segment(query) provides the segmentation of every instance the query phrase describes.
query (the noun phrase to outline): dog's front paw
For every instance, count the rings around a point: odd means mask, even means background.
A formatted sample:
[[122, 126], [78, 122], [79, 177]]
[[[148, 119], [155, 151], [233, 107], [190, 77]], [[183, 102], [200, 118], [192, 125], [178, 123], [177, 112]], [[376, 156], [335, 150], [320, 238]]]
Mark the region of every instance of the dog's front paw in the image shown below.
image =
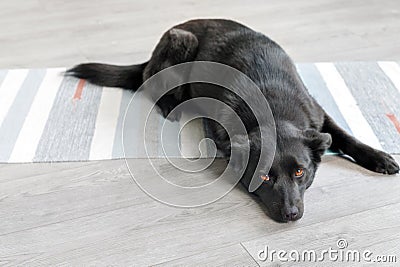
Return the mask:
[[362, 165], [366, 168], [370, 170], [378, 173], [389, 174], [394, 174], [399, 173], [399, 166], [398, 164], [392, 156], [384, 152], [376, 150], [374, 150], [374, 152], [364, 156], [362, 160]]

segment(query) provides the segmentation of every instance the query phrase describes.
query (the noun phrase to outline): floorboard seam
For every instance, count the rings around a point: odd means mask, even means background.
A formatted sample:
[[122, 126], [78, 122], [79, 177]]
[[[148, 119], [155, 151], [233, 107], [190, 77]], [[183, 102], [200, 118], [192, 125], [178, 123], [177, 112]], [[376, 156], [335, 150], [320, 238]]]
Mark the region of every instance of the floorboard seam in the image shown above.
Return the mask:
[[257, 261], [250, 253], [247, 249], [242, 243], [241, 241], [240, 244], [241, 246], [252, 259], [256, 264], [257, 266], [261, 266], [260, 265]]
[[[215, 251], [215, 249], [209, 250], [208, 248], [207, 250], [203, 250], [197, 253], [192, 254], [180, 257], [173, 258], [171, 259], [156, 263], [156, 264], [149, 266], [158, 266], [171, 262], [183, 259], [197, 255], [207, 252], [211, 251]], [[229, 247], [235, 244], [229, 244], [220, 247], [217, 249], [221, 249]]]
[[8, 235], [22, 232], [49, 226], [56, 224], [62, 223], [75, 220], [84, 218], [92, 216], [102, 214], [119, 210], [128, 208], [142, 204], [144, 204], [148, 202], [143, 202], [141, 203], [136, 203], [131, 205], [123, 206], [121, 207], [103, 211], [91, 214], [89, 214], [73, 218], [67, 219], [40, 225], [23, 229], [11, 232], [0, 234], [0, 237]]

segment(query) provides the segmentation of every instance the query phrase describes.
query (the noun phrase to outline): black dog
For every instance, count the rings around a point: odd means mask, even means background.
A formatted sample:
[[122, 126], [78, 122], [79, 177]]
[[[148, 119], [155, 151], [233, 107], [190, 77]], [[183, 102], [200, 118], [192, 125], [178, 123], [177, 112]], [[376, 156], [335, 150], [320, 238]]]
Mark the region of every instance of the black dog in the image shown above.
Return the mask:
[[[153, 75], [166, 68], [181, 63], [196, 61], [211, 61], [228, 65], [244, 73], [258, 86], [270, 105], [275, 121], [277, 138], [276, 151], [269, 173], [258, 173], [265, 181], [255, 192], [266, 206], [270, 216], [277, 221], [284, 222], [297, 220], [302, 217], [304, 209], [303, 194], [313, 181], [317, 167], [325, 150], [329, 148], [336, 149], [353, 158], [356, 163], [371, 171], [387, 174], [399, 173], [399, 166], [389, 154], [367, 146], [345, 132], [332, 120], [308, 93], [298, 74], [292, 61], [282, 48], [263, 34], [256, 32], [241, 24], [227, 20], [209, 19], [211, 20], [194, 20], [175, 26], [164, 34], [155, 49], [150, 60], [143, 64], [128, 66], [117, 66], [93, 63], [77, 65], [66, 73], [102, 86], [118, 87], [136, 90], [145, 81]], [[219, 99], [231, 107], [244, 122], [250, 142], [250, 161], [241, 181], [247, 186], [255, 170], [261, 148], [260, 131], [271, 126], [269, 122], [256, 121], [250, 110], [241, 99], [221, 87], [204, 84], [193, 84], [185, 87], [177, 88], [161, 98], [157, 103], [165, 116], [177, 105], [188, 99], [204, 96]], [[229, 158], [231, 149], [241, 149], [241, 136], [233, 136], [232, 141], [218, 123], [209, 123], [217, 145]], [[229, 112], [221, 110], [225, 117], [220, 120], [229, 120]], [[272, 140], [263, 140], [266, 147]], [[236, 161], [240, 164], [240, 160], [230, 159]]]

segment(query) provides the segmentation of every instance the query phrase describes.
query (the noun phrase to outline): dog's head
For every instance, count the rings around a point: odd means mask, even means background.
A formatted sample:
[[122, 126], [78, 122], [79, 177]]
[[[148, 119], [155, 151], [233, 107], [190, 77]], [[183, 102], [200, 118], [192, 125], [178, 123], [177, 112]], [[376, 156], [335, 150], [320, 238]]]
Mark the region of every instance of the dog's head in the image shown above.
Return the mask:
[[[256, 169], [261, 144], [259, 134], [250, 133], [249, 138], [251, 145], [251, 149], [249, 161], [242, 182], [248, 187], [249, 181], [253, 176], [254, 171], [263, 181], [262, 185], [254, 192], [264, 203], [271, 218], [279, 222], [285, 222], [298, 220], [303, 216], [304, 208], [304, 192], [312, 183], [319, 163], [324, 152], [331, 144], [331, 136], [326, 133], [321, 133], [312, 129], [302, 131], [298, 130], [282, 131], [277, 132], [277, 139], [276, 150], [271, 168], [267, 170], [269, 164], [260, 161], [260, 166]], [[264, 149], [269, 149], [271, 140], [263, 140]], [[232, 142], [232, 148], [240, 148], [240, 142]]]

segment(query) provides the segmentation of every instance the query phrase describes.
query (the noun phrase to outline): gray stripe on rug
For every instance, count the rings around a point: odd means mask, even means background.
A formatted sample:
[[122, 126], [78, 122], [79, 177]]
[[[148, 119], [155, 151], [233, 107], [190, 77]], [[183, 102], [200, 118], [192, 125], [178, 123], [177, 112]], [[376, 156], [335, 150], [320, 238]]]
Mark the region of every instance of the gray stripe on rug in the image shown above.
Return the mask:
[[296, 64], [298, 68], [298, 71], [301, 77], [309, 92], [332, 118], [334, 118], [338, 125], [345, 129], [348, 133], [352, 134], [351, 130], [339, 109], [326, 84], [318, 70], [314, 64], [310, 63], [305, 63], [301, 64]]
[[390, 80], [383, 72], [375, 62], [352, 62], [350, 63], [337, 63], [335, 64], [339, 72], [345, 80], [346, 84], [356, 100], [360, 109], [376, 135], [380, 141], [384, 150], [390, 153], [395, 153], [400, 151], [400, 136], [393, 124], [388, 118], [386, 114], [393, 114], [400, 119], [400, 108], [399, 104], [400, 94], [398, 90], [394, 86]]
[[[213, 135], [212, 137], [211, 131], [208, 125], [209, 122], [208, 119], [204, 118], [202, 119], [202, 123], [204, 131], [204, 136], [205, 138], [213, 140]], [[212, 143], [216, 144], [213, 142], [215, 141], [210, 141], [210, 140], [206, 142], [206, 147], [207, 155], [208, 157], [213, 156], [212, 154], [213, 150], [212, 147]]]
[[52, 108], [40, 141], [34, 158], [34, 162], [46, 161], [50, 162], [67, 161], [86, 160], [89, 158], [91, 143], [93, 137], [98, 110], [102, 92], [102, 88], [88, 83], [86, 83], [83, 90], [81, 99], [73, 100], [74, 93], [78, 83], [76, 78], [65, 77], [58, 91], [57, 96]]
[[[155, 138], [157, 141], [158, 145], [155, 152], [155, 157], [162, 157], [163, 153], [163, 149], [162, 147], [163, 145], [161, 141], [161, 132], [163, 125], [163, 121], [161, 118], [157, 118], [157, 127], [158, 131], [156, 133], [155, 131], [156, 135], [152, 138]], [[156, 109], [155, 108], [153, 112], [152, 110], [152, 113], [158, 113]], [[149, 132], [154, 133], [154, 132], [150, 130], [149, 131]], [[149, 139], [151, 138], [147, 138], [147, 140]]]
[[[130, 102], [130, 105], [124, 108], [122, 119], [126, 112], [126, 117], [124, 123], [123, 128], [121, 129], [124, 142], [123, 146], [121, 142], [121, 148], [123, 147], [125, 153], [125, 158], [137, 158], [144, 154], [139, 151], [139, 144], [137, 142], [144, 140], [139, 138], [139, 129], [141, 124], [140, 120], [141, 110], [142, 103], [141, 98], [136, 95], [129, 98], [128, 105]], [[135, 94], [140, 94], [140, 92], [136, 92]]]
[[39, 69], [35, 70], [30, 70], [15, 98], [15, 99], [8, 112], [0, 128], [0, 162], [7, 162], [12, 152], [20, 132], [23, 126], [25, 119], [29, 112], [31, 106], [41, 84], [44, 78], [46, 73], [46, 69]]
[[[160, 135], [161, 123], [162, 117], [155, 107], [147, 118], [146, 125], [146, 132], [143, 128], [139, 133], [142, 141], [143, 136], [146, 135], [145, 141], [146, 146], [143, 146], [144, 150], [142, 155], [146, 155], [146, 157], [154, 158], [158, 158], [161, 144]], [[141, 117], [144, 121], [147, 115], [145, 113], [145, 108], [142, 111]]]

